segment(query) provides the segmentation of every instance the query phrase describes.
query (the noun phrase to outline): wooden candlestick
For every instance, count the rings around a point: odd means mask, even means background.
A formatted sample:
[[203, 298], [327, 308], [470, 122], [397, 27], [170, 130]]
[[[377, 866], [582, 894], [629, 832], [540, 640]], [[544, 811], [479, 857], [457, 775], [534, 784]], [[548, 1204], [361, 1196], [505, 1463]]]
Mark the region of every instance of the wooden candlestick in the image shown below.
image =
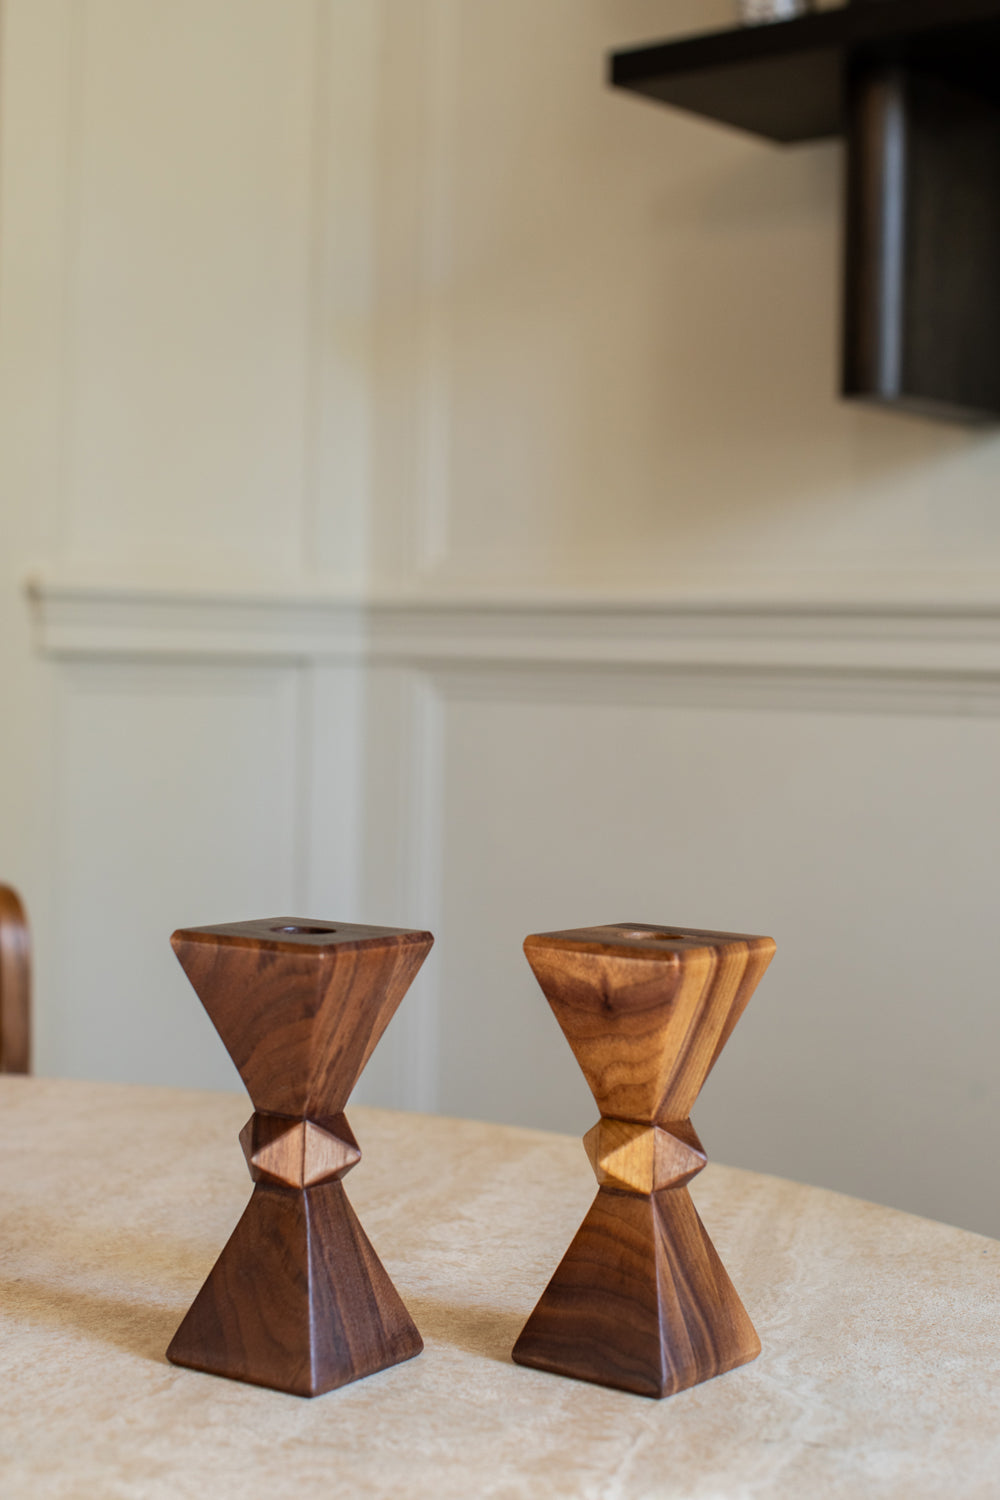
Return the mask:
[[602, 1118], [583, 1140], [600, 1185], [596, 1199], [512, 1350], [515, 1362], [660, 1399], [756, 1358], [760, 1342], [698, 1216], [686, 1185], [705, 1165], [705, 1153], [690, 1123], [689, 1112], [774, 952], [770, 938], [633, 924], [617, 924], [527, 937], [525, 954], [594, 1094]]
[[245, 1083], [256, 1111], [239, 1136], [255, 1186], [249, 1204], [166, 1352], [171, 1362], [296, 1394], [314, 1396], [409, 1358], [422, 1350], [421, 1338], [350, 1206], [340, 1179], [359, 1161], [360, 1151], [342, 1112], [354, 1085], [432, 945], [428, 932], [276, 918], [176, 932], [171, 945]]

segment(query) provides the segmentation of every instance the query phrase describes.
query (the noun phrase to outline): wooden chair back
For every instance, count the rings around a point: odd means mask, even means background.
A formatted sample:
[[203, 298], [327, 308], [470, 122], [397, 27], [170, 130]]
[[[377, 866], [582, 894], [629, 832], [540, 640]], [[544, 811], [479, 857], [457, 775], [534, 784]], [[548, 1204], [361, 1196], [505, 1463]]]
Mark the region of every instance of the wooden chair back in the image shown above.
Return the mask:
[[16, 892], [10, 887], [0, 884], [0, 1073], [28, 1073], [30, 1069], [30, 936], [24, 908]]

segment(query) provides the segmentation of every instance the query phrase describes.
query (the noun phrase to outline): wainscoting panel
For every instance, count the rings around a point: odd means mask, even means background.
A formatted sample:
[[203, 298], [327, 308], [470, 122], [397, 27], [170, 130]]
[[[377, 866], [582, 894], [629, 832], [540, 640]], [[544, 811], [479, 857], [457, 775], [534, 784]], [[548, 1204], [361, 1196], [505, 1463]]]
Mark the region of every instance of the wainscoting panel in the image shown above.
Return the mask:
[[[779, 954], [699, 1105], [698, 1125], [716, 1158], [821, 1184], [998, 1234], [997, 1206], [983, 1192], [997, 1149], [992, 1067], [1000, 1040], [990, 946], [1000, 842], [1000, 623], [994, 610], [833, 609], [389, 601], [89, 589], [50, 578], [34, 584], [35, 633], [62, 681], [61, 869], [64, 964], [51, 1025], [74, 1069], [107, 1076], [105, 1036], [111, 1027], [121, 1075], [185, 1082], [224, 1082], [217, 1046], [171, 970], [164, 940], [176, 923], [282, 910], [432, 929], [437, 944], [361, 1084], [360, 1099], [583, 1132], [595, 1108], [519, 949], [527, 932], [611, 920], [664, 922], [771, 933]], [[105, 940], [119, 912], [125, 929], [121, 945]]]
[[40, 1071], [235, 1087], [235, 1074], [168, 950], [175, 925], [280, 912], [430, 927], [437, 944], [359, 1087], [368, 1101], [583, 1130], [593, 1108], [519, 951], [528, 930], [623, 916], [770, 930], [779, 957], [707, 1090], [699, 1120], [712, 1153], [1000, 1233], [1000, 1211], [985, 1190], [999, 1145], [990, 1068], [1000, 1043], [989, 931], [1000, 897], [995, 769], [1000, 748], [1000, 557], [996, 439], [849, 409], [834, 400], [837, 149], [785, 154], [606, 89], [599, 63], [609, 48], [722, 19], [723, 0], [574, 0], [573, 7], [522, 0], [4, 0], [1, 236], [4, 544], [0, 549], [0, 672], [8, 721], [0, 781], [5, 876], [23, 886], [35, 923]]
[[367, 1101], [433, 1112], [438, 1107], [440, 1050], [438, 1007], [443, 956], [439, 913], [442, 787], [442, 701], [432, 677], [402, 664], [381, 663], [369, 671], [366, 706], [362, 729], [364, 768], [364, 832], [361, 859], [360, 920], [430, 930], [437, 940], [361, 1081], [359, 1097]]
[[73, 17], [74, 107], [68, 183], [75, 218], [68, 245], [66, 510], [59, 540], [65, 555], [85, 560], [129, 559], [132, 566], [198, 568], [239, 564], [294, 569], [300, 561], [307, 395], [317, 94], [318, 8], [315, 0], [176, 0], [168, 7], [117, 0], [76, 0]]
[[444, 719], [439, 1108], [581, 1132], [596, 1119], [595, 1107], [519, 948], [528, 932], [611, 921], [666, 923], [768, 933], [777, 938], [778, 955], [699, 1105], [697, 1125], [712, 1154], [722, 1160], [824, 1185], [997, 1233], [997, 1206], [977, 1185], [989, 1180], [997, 1145], [994, 1081], [998, 1037], [993, 960], [987, 943], [996, 903], [1000, 808], [995, 793], [1000, 721], [673, 706], [668, 681], [657, 703], [620, 701], [612, 674], [605, 674], [603, 702], [590, 690], [574, 705], [563, 689], [525, 699], [449, 691]]
[[297, 673], [274, 667], [96, 661], [63, 665], [57, 683], [56, 843], [52, 861], [57, 891], [47, 948], [55, 957], [50, 990], [39, 999], [38, 1071], [63, 1075], [238, 1089], [238, 1077], [173, 956], [168, 940], [174, 928], [294, 911], [301, 900], [305, 864], [300, 841]]

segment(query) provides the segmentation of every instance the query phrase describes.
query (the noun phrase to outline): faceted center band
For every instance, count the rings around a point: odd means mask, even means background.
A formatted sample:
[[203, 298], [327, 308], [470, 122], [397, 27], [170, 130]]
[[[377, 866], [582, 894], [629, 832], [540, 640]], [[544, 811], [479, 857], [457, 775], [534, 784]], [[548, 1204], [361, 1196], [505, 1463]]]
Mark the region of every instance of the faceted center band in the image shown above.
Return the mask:
[[257, 1111], [240, 1131], [240, 1141], [253, 1181], [268, 1181], [299, 1189], [342, 1178], [361, 1159], [361, 1151], [343, 1113], [319, 1120], [299, 1119]]
[[603, 1118], [584, 1136], [583, 1144], [600, 1185], [644, 1195], [689, 1182], [706, 1164], [706, 1154], [689, 1120], [659, 1125], [626, 1121], [614, 1118]]

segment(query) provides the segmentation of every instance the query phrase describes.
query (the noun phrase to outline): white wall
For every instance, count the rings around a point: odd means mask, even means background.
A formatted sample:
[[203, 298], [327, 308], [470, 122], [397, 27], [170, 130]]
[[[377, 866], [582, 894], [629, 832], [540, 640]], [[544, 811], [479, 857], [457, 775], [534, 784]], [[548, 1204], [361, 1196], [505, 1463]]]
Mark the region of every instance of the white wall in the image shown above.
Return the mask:
[[285, 912], [432, 927], [439, 943], [365, 1077], [368, 1099], [583, 1131], [595, 1109], [518, 950], [527, 931], [625, 918], [771, 932], [779, 954], [704, 1095], [697, 1124], [718, 1159], [804, 1178], [1000, 1234], [988, 1193], [999, 1131], [991, 1086], [998, 1037], [988, 942], [1000, 818], [994, 788], [1000, 718], [999, 439], [846, 406], [836, 399], [840, 154], [835, 144], [783, 152], [603, 87], [607, 48], [725, 20], [726, 0], [230, 0], [6, 0], [0, 86], [0, 511], [1, 868], [30, 898], [39, 958], [39, 1070], [230, 1087], [234, 1076], [165, 943], [175, 925]]

